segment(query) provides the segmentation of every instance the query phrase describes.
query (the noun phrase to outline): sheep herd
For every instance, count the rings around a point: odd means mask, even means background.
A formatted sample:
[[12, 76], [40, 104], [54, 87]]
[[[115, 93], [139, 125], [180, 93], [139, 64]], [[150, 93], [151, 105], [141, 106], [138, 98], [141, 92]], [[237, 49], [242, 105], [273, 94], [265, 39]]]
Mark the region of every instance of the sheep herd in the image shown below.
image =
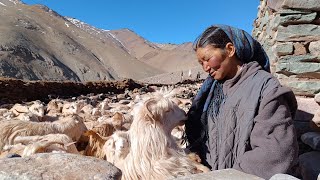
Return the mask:
[[[113, 164], [122, 171], [122, 179], [166, 179], [209, 171], [209, 169], [201, 164], [199, 158], [196, 154], [188, 152], [186, 148], [186, 142], [182, 139], [184, 132], [184, 122], [187, 118], [186, 113], [191, 103], [191, 99], [179, 97], [179, 95], [189, 93], [190, 88], [182, 86], [171, 90], [154, 88], [152, 92], [132, 92], [125, 95], [115, 95], [105, 96], [101, 94], [67, 99], [53, 99], [46, 104], [40, 101], [36, 101], [12, 105], [2, 105], [0, 109], [0, 158], [25, 157], [38, 153], [70, 153], [103, 159]], [[193, 85], [193, 92], [201, 85]]]

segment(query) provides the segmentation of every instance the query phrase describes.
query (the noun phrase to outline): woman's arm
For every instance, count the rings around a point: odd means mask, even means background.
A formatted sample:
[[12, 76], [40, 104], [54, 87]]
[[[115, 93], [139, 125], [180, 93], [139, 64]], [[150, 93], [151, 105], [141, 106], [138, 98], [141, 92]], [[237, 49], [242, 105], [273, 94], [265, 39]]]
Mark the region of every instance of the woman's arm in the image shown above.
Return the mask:
[[279, 87], [270, 91], [262, 97], [258, 113], [254, 120], [254, 125], [250, 137], [250, 144], [252, 149], [244, 153], [243, 156], [239, 157], [239, 161], [234, 165], [234, 169], [238, 169], [244, 172], [256, 175], [266, 179], [268, 179], [273, 175], [279, 173], [287, 173], [297, 160], [298, 151], [298, 147], [295, 130], [293, 124], [293, 117], [297, 108], [296, 100], [293, 93], [285, 87]]

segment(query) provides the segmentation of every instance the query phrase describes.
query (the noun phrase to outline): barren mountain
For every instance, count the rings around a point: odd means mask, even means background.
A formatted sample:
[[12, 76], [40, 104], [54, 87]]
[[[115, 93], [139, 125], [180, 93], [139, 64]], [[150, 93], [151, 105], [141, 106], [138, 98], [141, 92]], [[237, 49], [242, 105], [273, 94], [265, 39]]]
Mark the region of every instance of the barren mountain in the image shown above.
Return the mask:
[[140, 79], [156, 75], [163, 72], [140, 61], [128, 54], [127, 50], [114, 38], [106, 31], [100, 30], [102, 35], [91, 34], [83, 29], [76, 26], [67, 19], [46, 7], [41, 5], [29, 6], [18, 1], [6, 0], [0, 0], [0, 76], [11, 77], [29, 80], [69, 80], [73, 81], [104, 80], [120, 79], [125, 78]]
[[119, 30], [111, 30], [110, 33], [119, 40], [119, 42], [125, 46], [130, 54], [136, 58], [139, 59], [143, 58], [146, 54], [153, 52], [157, 52], [160, 48], [155, 45], [152, 43], [146, 40], [142, 37], [138, 35], [134, 32], [128, 29], [121, 29]]
[[180, 45], [172, 44], [158, 44], [150, 42], [129, 29], [111, 30], [107, 30], [99, 29], [73, 18], [62, 16], [45, 6], [41, 5], [30, 6], [23, 3], [18, 0], [0, 0], [0, 76], [17, 78], [27, 80], [49, 80], [62, 81], [67, 80], [79, 82], [102, 80], [119, 80], [125, 78], [130, 78], [136, 80], [145, 80], [149, 82], [148, 78], [161, 76], [164, 83], [174, 72], [177, 76], [182, 71], [187, 71], [191, 69], [196, 72], [199, 68], [191, 43], [185, 43]]
[[129, 53], [138, 59], [156, 68], [158, 68], [166, 72], [172, 72], [181, 71], [185, 70], [192, 69], [199, 66], [197, 62], [195, 54], [192, 48], [192, 43], [190, 42], [179, 45], [173, 44], [158, 44], [150, 42], [146, 40], [132, 31], [127, 29], [123, 29], [119, 30], [112, 30], [111, 32], [127, 48]]

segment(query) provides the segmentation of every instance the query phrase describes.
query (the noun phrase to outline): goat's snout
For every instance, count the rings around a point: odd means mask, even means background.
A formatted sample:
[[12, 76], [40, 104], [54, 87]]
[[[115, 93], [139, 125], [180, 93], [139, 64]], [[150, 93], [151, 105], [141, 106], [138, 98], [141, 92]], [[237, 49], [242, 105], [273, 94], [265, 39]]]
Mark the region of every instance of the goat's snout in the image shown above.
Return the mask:
[[183, 109], [182, 111], [183, 116], [182, 120], [185, 121], [187, 120], [187, 115], [185, 111]]
[[178, 125], [181, 126], [179, 125], [184, 125], [186, 120], [187, 120], [187, 115], [185, 111], [181, 110], [181, 116], [179, 117], [181, 117], [179, 122]]
[[115, 142], [116, 150], [121, 150], [125, 148], [125, 142], [121, 141], [117, 141]]

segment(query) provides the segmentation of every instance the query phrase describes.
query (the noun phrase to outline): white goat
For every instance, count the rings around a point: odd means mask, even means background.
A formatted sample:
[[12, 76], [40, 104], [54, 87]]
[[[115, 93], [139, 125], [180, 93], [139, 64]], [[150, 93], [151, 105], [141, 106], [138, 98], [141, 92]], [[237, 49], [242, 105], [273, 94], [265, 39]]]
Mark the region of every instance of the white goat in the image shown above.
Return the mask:
[[39, 101], [33, 101], [28, 104], [23, 105], [19, 104], [15, 104], [10, 110], [18, 119], [23, 120], [38, 122], [41, 121], [44, 115], [45, 110], [44, 109], [44, 105]]
[[43, 102], [41, 102], [37, 100], [38, 101], [33, 101], [29, 108], [28, 108], [30, 112], [36, 115], [36, 117], [37, 115], [40, 122], [45, 113], [45, 108], [43, 104], [41, 103]]
[[74, 143], [70, 137], [64, 134], [47, 134], [49, 135], [39, 136], [19, 136], [15, 138], [14, 143], [15, 144], [21, 143], [22, 144], [26, 145], [26, 147], [23, 152], [22, 157], [29, 156], [36, 153], [43, 152], [64, 152], [76, 154], [79, 154]]
[[87, 103], [83, 100], [78, 100], [80, 101], [70, 102], [66, 102], [63, 104], [62, 113], [63, 114], [76, 114], [80, 113], [81, 110], [86, 104]]
[[47, 115], [51, 116], [55, 116], [61, 114], [62, 112], [63, 107], [64, 103], [64, 101], [60, 99], [54, 99], [50, 101], [47, 105], [46, 112], [47, 110]]
[[20, 136], [46, 135], [49, 134], [65, 134], [69, 136], [72, 140], [76, 141], [80, 138], [81, 134], [87, 130], [87, 129], [81, 118], [77, 115], [72, 115], [60, 118], [59, 120], [52, 122], [35, 122], [16, 120], [10, 120], [2, 121], [0, 125], [0, 151], [4, 145], [11, 145], [13, 142], [15, 137]]
[[100, 112], [101, 115], [105, 115], [105, 114], [110, 108], [108, 104], [108, 102], [109, 104], [108, 99], [106, 99], [104, 100], [97, 105], [97, 107], [96, 111]]
[[3, 151], [0, 151], [0, 158], [7, 158], [8, 155], [13, 154], [17, 154], [21, 156], [23, 153], [24, 148], [25, 150], [26, 145], [24, 145], [20, 143], [19, 144], [9, 145], [3, 147]]
[[129, 153], [125, 159], [122, 170], [124, 179], [165, 179], [192, 174], [197, 172], [197, 168], [194, 162], [187, 157], [182, 150], [180, 150], [171, 135], [172, 129], [178, 125], [182, 121], [186, 120], [186, 113], [170, 100], [163, 96], [159, 95], [149, 99], [133, 109], [134, 117], [133, 122], [129, 131], [130, 143], [131, 145]]
[[124, 160], [129, 152], [130, 148], [129, 137], [128, 133], [124, 131], [117, 131], [112, 134], [105, 143], [103, 147], [103, 150], [106, 156], [106, 160], [111, 163], [115, 165], [117, 167], [121, 169], [123, 166]]
[[13, 112], [8, 110], [8, 109], [1, 108], [0, 111], [0, 121], [5, 120], [9, 120], [15, 117], [14, 113]]

